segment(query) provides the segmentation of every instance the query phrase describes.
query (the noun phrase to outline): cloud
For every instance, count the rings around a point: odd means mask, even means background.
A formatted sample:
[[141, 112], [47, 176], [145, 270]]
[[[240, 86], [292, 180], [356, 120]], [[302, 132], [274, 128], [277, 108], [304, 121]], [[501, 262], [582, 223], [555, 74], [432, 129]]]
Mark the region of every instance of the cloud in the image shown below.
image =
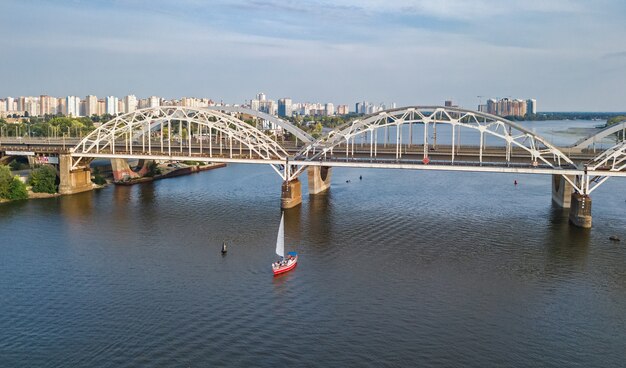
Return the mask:
[[590, 10], [584, 2], [571, 0], [508, 2], [488, 0], [465, 1], [449, 0], [435, 1], [313, 0], [306, 1], [248, 0], [217, 1], [179, 0], [58, 1], [54, 2], [5, 0], [0, 6], [0, 32], [8, 36], [0, 38], [0, 48], [13, 51], [4, 68], [15, 72], [3, 79], [0, 95], [53, 93], [60, 94], [124, 94], [132, 91], [141, 96], [157, 94], [172, 97], [187, 95], [203, 96], [240, 103], [262, 89], [276, 98], [289, 94], [294, 99], [348, 103], [364, 99], [400, 103], [438, 103], [449, 96], [467, 107], [474, 107], [476, 95], [538, 97], [545, 108], [564, 110], [584, 104], [586, 110], [607, 109], [620, 110], [626, 99], [618, 94], [606, 96], [601, 92], [626, 80], [624, 73], [609, 73], [607, 67], [615, 68], [624, 53], [613, 49], [626, 35], [624, 16], [617, 1], [602, 0]]

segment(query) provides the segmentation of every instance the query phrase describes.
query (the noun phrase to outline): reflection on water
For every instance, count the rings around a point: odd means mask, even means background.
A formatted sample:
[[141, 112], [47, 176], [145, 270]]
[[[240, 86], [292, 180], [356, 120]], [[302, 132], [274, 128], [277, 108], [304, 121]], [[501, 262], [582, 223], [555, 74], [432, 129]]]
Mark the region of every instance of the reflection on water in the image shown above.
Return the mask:
[[[119, 186], [73, 196], [0, 205], [0, 366], [302, 366], [621, 366], [626, 335], [626, 247], [609, 242], [609, 235], [626, 236], [626, 205], [614, 197], [623, 192], [624, 181], [612, 179], [594, 193], [594, 229], [582, 230], [568, 225], [567, 212], [551, 206], [550, 177], [389, 170], [335, 169], [331, 191], [322, 195], [304, 195], [302, 206], [285, 211], [286, 250], [296, 250], [301, 256], [296, 270], [275, 278], [271, 270], [279, 221], [280, 179], [266, 167], [234, 165], [227, 168], [130, 187]], [[224, 240], [230, 245], [226, 257], [219, 251]]]

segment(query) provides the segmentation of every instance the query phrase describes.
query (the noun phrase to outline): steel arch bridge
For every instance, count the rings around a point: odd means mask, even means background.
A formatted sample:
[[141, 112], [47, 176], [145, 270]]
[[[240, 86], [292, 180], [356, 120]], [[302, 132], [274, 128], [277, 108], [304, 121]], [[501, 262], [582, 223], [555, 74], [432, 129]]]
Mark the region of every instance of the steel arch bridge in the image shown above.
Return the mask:
[[[298, 157], [306, 157], [312, 161], [332, 154], [337, 147], [344, 146], [346, 158], [354, 157], [355, 142], [366, 143], [369, 147], [369, 157], [376, 157], [380, 137], [377, 133], [381, 128], [385, 130], [384, 144], [386, 145], [390, 136], [389, 129], [393, 129], [395, 152], [395, 159], [399, 161], [410, 146], [421, 146], [423, 150], [422, 160], [429, 160], [429, 148], [437, 145], [435, 134], [434, 142], [429, 141], [429, 129], [433, 129], [436, 135], [437, 125], [448, 125], [451, 129], [450, 160], [452, 164], [459, 155], [457, 150], [461, 147], [460, 141], [462, 129], [475, 131], [479, 136], [480, 142], [478, 148], [478, 163], [483, 163], [483, 155], [487, 136], [501, 140], [506, 148], [505, 162], [511, 163], [513, 151], [517, 149], [526, 151], [535, 167], [542, 165], [553, 168], [575, 166], [572, 160], [559, 149], [543, 138], [517, 124], [494, 115], [456, 108], [431, 106], [427, 107], [415, 106], [383, 111], [351, 122], [331, 132], [317, 141], [305, 147], [299, 152]], [[423, 141], [413, 144], [413, 130], [417, 125], [423, 133]], [[407, 143], [403, 136], [407, 133], [410, 138]]]
[[288, 132], [294, 135], [295, 138], [300, 140], [306, 144], [310, 144], [316, 140], [311, 135], [295, 126], [289, 122], [279, 118], [273, 115], [248, 108], [240, 106], [210, 106], [203, 109], [205, 109], [225, 112], [251, 115], [270, 122], [282, 128]]
[[596, 143], [609, 136], [621, 133], [622, 140], [625, 140], [626, 132], [626, 120], [622, 121], [607, 127], [598, 132], [587, 137], [581, 139], [569, 147], [568, 148], [578, 149], [580, 150], [585, 149], [591, 146], [595, 146]]
[[[610, 176], [626, 176], [623, 160], [624, 146], [616, 146], [606, 161], [598, 157], [600, 164], [586, 168], [578, 166], [563, 151], [540, 136], [517, 124], [494, 115], [456, 108], [431, 106], [415, 106], [389, 110], [354, 120], [314, 141], [309, 135], [287, 121], [279, 120], [278, 125], [300, 138], [305, 145], [300, 150], [288, 149], [265, 133], [227, 113], [219, 111], [246, 113], [268, 118], [253, 110], [242, 108], [233, 109], [218, 107], [214, 109], [172, 106], [141, 109], [117, 117], [99, 127], [72, 149], [72, 168], [84, 166], [93, 158], [104, 158], [211, 161], [219, 162], [269, 164], [287, 182], [294, 180], [308, 167], [332, 167], [336, 166], [382, 168], [523, 173], [562, 175], [580, 194], [587, 194], [595, 180], [596, 187]], [[461, 139], [473, 134], [479, 145], [461, 145]], [[610, 171], [606, 169], [606, 162], [616, 162]], [[437, 143], [437, 128], [441, 139]], [[446, 140], [442, 143], [442, 134]]]

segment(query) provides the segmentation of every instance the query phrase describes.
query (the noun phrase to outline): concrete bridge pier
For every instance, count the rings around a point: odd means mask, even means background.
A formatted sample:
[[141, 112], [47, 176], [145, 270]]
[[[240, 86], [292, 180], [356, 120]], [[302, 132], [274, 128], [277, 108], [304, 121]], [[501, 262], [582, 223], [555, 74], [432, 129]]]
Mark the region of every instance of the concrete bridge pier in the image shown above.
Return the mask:
[[93, 189], [93, 185], [91, 179], [91, 170], [87, 167], [83, 167], [75, 169], [72, 169], [72, 159], [70, 155], [66, 154], [61, 154], [59, 157], [59, 175], [60, 179], [59, 190], [59, 194], [73, 194], [88, 191]]
[[292, 208], [302, 203], [301, 188], [301, 183], [297, 177], [296, 179], [289, 181], [284, 181], [282, 185], [281, 196], [281, 209], [287, 209]]
[[331, 168], [326, 166], [310, 166], [307, 168], [308, 186], [310, 195], [314, 195], [323, 193], [330, 189], [331, 181]]
[[127, 159], [113, 158], [111, 161], [111, 166], [113, 174], [114, 180], [116, 182], [125, 181], [131, 179], [140, 177], [140, 175], [132, 170], [129, 165]]
[[138, 167], [140, 167], [140, 170], [136, 173], [141, 177], [142, 177], [146, 175], [148, 173], [150, 165], [155, 161], [153, 160], [145, 160], [141, 159], [143, 160], [139, 160], [137, 168]]
[[592, 224], [592, 214], [591, 209], [592, 201], [590, 196], [577, 193], [571, 193], [571, 204], [569, 217], [569, 221], [574, 225], [578, 227], [585, 228], [591, 228]]
[[[562, 208], [570, 208], [571, 204], [571, 200], [573, 191], [573, 186], [561, 175], [552, 175], [552, 201], [557, 205]], [[570, 176], [567, 177], [574, 181], [576, 177]]]
[[36, 157], [34, 156], [27, 156], [28, 164], [30, 168], [34, 168], [37, 162], [36, 161]]

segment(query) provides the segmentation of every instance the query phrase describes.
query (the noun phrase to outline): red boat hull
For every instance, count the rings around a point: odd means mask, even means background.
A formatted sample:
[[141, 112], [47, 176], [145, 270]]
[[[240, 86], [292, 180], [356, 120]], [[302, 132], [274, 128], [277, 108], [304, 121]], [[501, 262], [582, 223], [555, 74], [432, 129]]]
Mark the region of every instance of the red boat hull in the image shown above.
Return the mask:
[[297, 265], [297, 257], [296, 255], [294, 262], [291, 264], [287, 266], [277, 268], [273, 268], [273, 272], [275, 276], [281, 274], [288, 272], [295, 268]]

